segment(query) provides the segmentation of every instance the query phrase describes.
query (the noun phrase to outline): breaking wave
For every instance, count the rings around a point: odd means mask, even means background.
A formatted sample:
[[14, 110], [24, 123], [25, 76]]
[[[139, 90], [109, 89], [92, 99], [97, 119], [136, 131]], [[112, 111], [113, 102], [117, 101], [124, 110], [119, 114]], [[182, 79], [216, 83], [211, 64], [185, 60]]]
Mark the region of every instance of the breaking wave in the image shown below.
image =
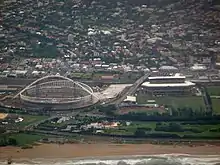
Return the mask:
[[[90, 158], [68, 159], [58, 159], [54, 160], [47, 159], [21, 160], [15, 160], [17, 161], [11, 164], [16, 165], [220, 165], [220, 157], [219, 155], [199, 156], [190, 155], [176, 154], [166, 154], [164, 155], [157, 155], [151, 156], [153, 155], [143, 156], [130, 156], [110, 157]], [[0, 165], [4, 165], [8, 163], [7, 162], [0, 162]]]

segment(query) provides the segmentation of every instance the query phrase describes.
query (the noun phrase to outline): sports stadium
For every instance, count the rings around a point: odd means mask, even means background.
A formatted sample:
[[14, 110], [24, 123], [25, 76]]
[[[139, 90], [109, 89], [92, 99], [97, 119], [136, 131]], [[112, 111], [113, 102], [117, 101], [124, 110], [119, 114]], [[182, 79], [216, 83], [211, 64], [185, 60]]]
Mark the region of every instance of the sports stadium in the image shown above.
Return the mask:
[[18, 97], [19, 96], [22, 103], [24, 107], [29, 108], [43, 110], [68, 110], [86, 107], [94, 104], [98, 102], [100, 100], [94, 94], [92, 88], [85, 84], [80, 82], [73, 81], [73, 80], [66, 77], [61, 76], [57, 75], [52, 75], [54, 76], [49, 76], [43, 77], [35, 81], [26, 87], [17, 94], [14, 98]]

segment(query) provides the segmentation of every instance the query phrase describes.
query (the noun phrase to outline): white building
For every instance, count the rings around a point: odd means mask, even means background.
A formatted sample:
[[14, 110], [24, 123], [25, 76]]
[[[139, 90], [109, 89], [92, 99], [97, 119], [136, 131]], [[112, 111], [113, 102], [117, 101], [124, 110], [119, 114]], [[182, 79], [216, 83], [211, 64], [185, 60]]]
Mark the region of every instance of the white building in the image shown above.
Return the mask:
[[201, 64], [196, 64], [191, 67], [190, 68], [191, 71], [196, 72], [203, 72], [207, 70], [207, 67], [205, 65]]
[[136, 104], [137, 103], [136, 98], [135, 96], [127, 96], [125, 100], [124, 99], [123, 103], [133, 104]]
[[196, 85], [195, 84], [189, 81], [186, 81], [185, 79], [186, 77], [177, 73], [176, 74], [169, 76], [162, 76], [148, 77], [148, 81], [143, 83], [142, 86], [143, 88], [144, 86], [144, 91], [151, 95], [155, 96], [174, 95], [189, 95], [191, 92], [192, 87]]
[[161, 66], [159, 69], [159, 71], [166, 72], [176, 72], [174, 73], [178, 72], [178, 68], [174, 67], [175, 66], [171, 66], [163, 65], [165, 66]]

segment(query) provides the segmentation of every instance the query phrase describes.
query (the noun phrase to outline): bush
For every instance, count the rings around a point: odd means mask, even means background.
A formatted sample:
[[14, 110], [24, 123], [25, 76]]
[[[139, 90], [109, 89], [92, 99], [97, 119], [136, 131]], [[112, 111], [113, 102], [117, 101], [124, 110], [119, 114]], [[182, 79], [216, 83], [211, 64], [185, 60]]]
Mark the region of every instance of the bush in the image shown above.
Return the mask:
[[16, 146], [17, 144], [17, 140], [13, 138], [9, 138], [8, 141], [8, 145]]
[[114, 113], [116, 109], [116, 106], [114, 105], [109, 105], [107, 106], [99, 106], [96, 108], [100, 110], [98, 111], [105, 113], [105, 114], [110, 116], [114, 116]]
[[193, 128], [187, 128], [183, 130], [186, 131], [187, 131], [195, 133], [202, 133], [204, 131], [199, 129]]
[[152, 131], [152, 128], [145, 127], [143, 128], [139, 128], [146, 131]]
[[214, 129], [210, 129], [210, 132], [220, 132], [220, 128], [216, 128]]
[[155, 131], [159, 131], [170, 132], [183, 132], [184, 131], [180, 125], [176, 123], [169, 123], [169, 125], [158, 123], [156, 125]]
[[20, 148], [22, 149], [32, 149], [34, 147], [31, 145], [25, 145]]
[[143, 129], [137, 128], [137, 129], [134, 134], [136, 137], [145, 137], [145, 135], [146, 135], [144, 130]]

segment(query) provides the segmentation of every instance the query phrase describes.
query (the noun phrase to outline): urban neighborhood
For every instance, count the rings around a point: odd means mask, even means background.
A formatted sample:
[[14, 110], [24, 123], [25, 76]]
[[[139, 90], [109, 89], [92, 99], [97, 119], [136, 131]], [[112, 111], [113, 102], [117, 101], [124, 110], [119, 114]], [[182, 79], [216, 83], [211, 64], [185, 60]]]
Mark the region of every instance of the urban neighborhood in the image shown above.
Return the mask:
[[[116, 0], [109, 1], [98, 0], [5, 0], [0, 3], [0, 124], [0, 147], [15, 146], [23, 149], [34, 149], [36, 144], [90, 144], [102, 142], [124, 144], [147, 143], [161, 145], [185, 145], [194, 149], [197, 145], [203, 146], [210, 145], [218, 147], [220, 143], [220, 23], [220, 2], [216, 0]], [[2, 159], [9, 159], [6, 155]]]

